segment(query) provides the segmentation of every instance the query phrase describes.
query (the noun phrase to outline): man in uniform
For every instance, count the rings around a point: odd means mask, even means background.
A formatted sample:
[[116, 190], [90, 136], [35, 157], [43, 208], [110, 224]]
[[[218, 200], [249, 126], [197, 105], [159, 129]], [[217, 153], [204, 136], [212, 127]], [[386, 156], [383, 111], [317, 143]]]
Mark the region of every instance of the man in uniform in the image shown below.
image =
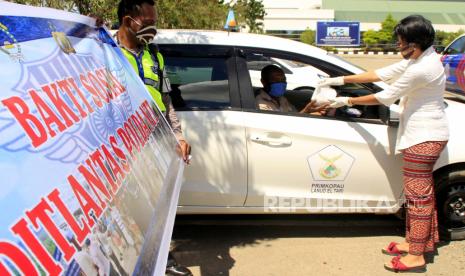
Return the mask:
[[[147, 89], [158, 106], [165, 116], [180, 143], [180, 151], [185, 162], [189, 163], [190, 146], [183, 137], [180, 123], [175, 112], [169, 95], [170, 87], [164, 71], [164, 63], [163, 56], [157, 50], [155, 45], [151, 44], [156, 34], [156, 26], [157, 16], [155, 8], [155, 4], [153, 0], [121, 0], [118, 6], [118, 17], [120, 25], [117, 35], [118, 43], [124, 54], [143, 81]], [[170, 252], [166, 270], [166, 275], [192, 275], [192, 273], [186, 268], [177, 264]]]
[[180, 148], [184, 160], [187, 164], [189, 161], [190, 146], [183, 137], [180, 123], [174, 110], [169, 94], [170, 91], [169, 82], [164, 71], [164, 62], [163, 57], [156, 48], [156, 45], [151, 44], [157, 32], [155, 26], [157, 18], [153, 0], [123, 0], [119, 3], [118, 10], [118, 17], [120, 25], [117, 35], [118, 43], [124, 54], [145, 84], [152, 97], [166, 117], [176, 136], [180, 143]]

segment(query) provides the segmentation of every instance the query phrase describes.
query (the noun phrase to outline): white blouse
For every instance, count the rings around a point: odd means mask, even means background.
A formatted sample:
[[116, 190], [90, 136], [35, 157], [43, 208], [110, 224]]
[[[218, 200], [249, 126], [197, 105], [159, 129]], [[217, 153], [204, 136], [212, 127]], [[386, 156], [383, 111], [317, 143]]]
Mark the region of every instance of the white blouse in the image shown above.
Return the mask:
[[380, 103], [389, 106], [400, 98], [400, 119], [397, 137], [396, 150], [399, 151], [427, 141], [447, 141], [449, 137], [448, 121], [444, 110], [445, 106], [443, 96], [445, 89], [446, 78], [444, 69], [439, 56], [431, 46], [423, 52], [421, 56], [414, 60], [405, 60], [375, 71], [376, 75], [382, 80], [391, 85], [386, 89], [374, 95]]

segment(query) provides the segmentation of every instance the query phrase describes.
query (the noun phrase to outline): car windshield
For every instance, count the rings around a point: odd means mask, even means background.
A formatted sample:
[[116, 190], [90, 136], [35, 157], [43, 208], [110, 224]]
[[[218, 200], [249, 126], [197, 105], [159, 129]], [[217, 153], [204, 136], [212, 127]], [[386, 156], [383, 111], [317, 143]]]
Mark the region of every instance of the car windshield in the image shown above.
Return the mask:
[[355, 64], [350, 62], [343, 58], [339, 56], [328, 52], [327, 55], [343, 61], [346, 63], [347, 63], [361, 70], [366, 71], [367, 71], [366, 69]]

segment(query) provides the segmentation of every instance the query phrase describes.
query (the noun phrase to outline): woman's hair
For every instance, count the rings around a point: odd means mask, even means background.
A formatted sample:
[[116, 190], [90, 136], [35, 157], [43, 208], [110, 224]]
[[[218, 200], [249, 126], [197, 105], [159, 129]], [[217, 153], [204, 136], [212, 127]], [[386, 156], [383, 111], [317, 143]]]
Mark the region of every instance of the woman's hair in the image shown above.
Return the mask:
[[427, 20], [427, 19], [420, 15], [411, 15], [401, 20], [395, 27], [394, 30], [394, 34], [398, 36], [404, 40], [408, 43], [414, 43], [420, 46], [421, 50], [425, 50], [433, 45], [435, 37], [435, 31], [432, 25], [431, 21]]

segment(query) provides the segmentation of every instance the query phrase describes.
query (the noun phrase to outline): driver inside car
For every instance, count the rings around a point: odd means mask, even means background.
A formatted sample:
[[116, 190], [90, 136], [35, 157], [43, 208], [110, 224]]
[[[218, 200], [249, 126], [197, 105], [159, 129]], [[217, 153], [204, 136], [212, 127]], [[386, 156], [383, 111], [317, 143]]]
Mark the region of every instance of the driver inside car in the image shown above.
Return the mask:
[[256, 98], [256, 107], [261, 110], [288, 112], [294, 112], [305, 113], [315, 115], [325, 115], [329, 104], [317, 105], [316, 101], [310, 101], [302, 110], [298, 111], [287, 99], [284, 95], [287, 87], [286, 78], [283, 70], [279, 67], [275, 65], [268, 65], [261, 70], [261, 81], [263, 86]]

